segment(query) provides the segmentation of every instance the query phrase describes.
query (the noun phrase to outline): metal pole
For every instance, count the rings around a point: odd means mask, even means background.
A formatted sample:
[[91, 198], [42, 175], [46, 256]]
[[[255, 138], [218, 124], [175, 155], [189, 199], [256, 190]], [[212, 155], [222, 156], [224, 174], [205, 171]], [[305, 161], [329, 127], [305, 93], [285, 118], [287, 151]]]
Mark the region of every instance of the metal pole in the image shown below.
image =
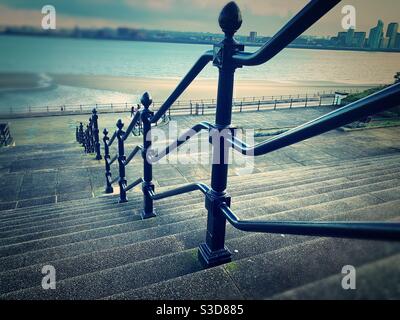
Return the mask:
[[119, 203], [123, 203], [128, 201], [126, 194], [126, 190], [125, 189], [127, 185], [127, 181], [125, 175], [125, 165], [126, 157], [124, 151], [124, 132], [122, 129], [124, 125], [121, 119], [119, 119], [116, 125], [118, 129], [117, 132], [118, 148], [118, 152], [119, 174], [119, 178], [120, 196]]
[[96, 154], [95, 160], [101, 160], [102, 158], [100, 148], [99, 138], [98, 119], [97, 110], [95, 109], [92, 110], [93, 116], [92, 114], [93, 123], [93, 127], [94, 143], [94, 147]]
[[110, 168], [110, 162], [109, 164], [110, 158], [108, 142], [109, 140], [108, 134], [108, 130], [104, 128], [103, 132], [104, 136], [103, 138], [104, 146], [104, 152], [105, 168], [106, 186], [105, 193], [110, 194], [108, 193], [113, 193], [113, 188], [110, 182], [111, 182], [111, 178], [112, 176]]
[[142, 219], [146, 219], [148, 218], [155, 217], [156, 215], [153, 204], [153, 199], [150, 197], [149, 192], [150, 191], [154, 192], [154, 185], [152, 181], [152, 163], [147, 160], [147, 153], [151, 148], [152, 141], [151, 140], [151, 124], [150, 120], [153, 115], [149, 108], [152, 103], [152, 99], [149, 93], [145, 92], [141, 98], [141, 102], [144, 108], [141, 113], [141, 118], [143, 125], [143, 149], [142, 153], [143, 163], [143, 174], [144, 174], [143, 178], [142, 189], [144, 197], [144, 208], [141, 214]]
[[199, 259], [205, 267], [210, 267], [231, 261], [231, 253], [224, 245], [225, 237], [226, 219], [220, 208], [220, 204], [224, 202], [230, 205], [230, 196], [226, 193], [228, 170], [228, 156], [229, 147], [226, 142], [226, 137], [220, 134], [222, 130], [226, 131], [230, 127], [232, 114], [232, 104], [235, 68], [240, 67], [233, 62], [232, 55], [237, 52], [244, 50], [244, 46], [237, 43], [233, 38], [234, 33], [240, 28], [242, 22], [240, 10], [235, 2], [229, 2], [222, 10], [219, 17], [219, 24], [225, 34], [224, 40], [215, 46], [213, 64], [219, 68], [219, 72], [216, 113], [215, 118], [215, 124], [218, 140], [217, 142], [214, 135], [212, 141], [213, 154], [212, 158], [211, 189], [206, 195], [205, 206], [208, 211], [206, 241], [199, 246]]

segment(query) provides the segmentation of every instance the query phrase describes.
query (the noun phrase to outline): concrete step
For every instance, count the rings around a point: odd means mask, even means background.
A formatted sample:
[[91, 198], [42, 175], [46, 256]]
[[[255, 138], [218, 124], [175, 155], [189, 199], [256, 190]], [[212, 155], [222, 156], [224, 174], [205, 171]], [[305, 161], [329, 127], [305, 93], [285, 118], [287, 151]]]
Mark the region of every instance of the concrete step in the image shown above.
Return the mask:
[[[37, 225], [34, 219], [29, 226], [15, 226], [0, 229], [9, 231], [0, 231], [0, 244], [7, 244], [12, 238], [21, 241], [27, 241], [34, 238], [53, 236], [59, 234], [87, 230], [92, 228], [101, 227], [137, 220], [139, 220], [139, 215], [140, 209], [133, 208], [129, 209], [122, 207], [119, 211], [112, 214], [101, 214], [88, 219], [75, 217], [77, 219], [59, 222], [61, 221], [57, 220], [53, 223], [48, 223], [51, 221], [46, 221], [41, 224]], [[285, 200], [297, 198], [320, 193], [374, 182], [383, 181], [387, 179], [397, 177], [395, 174], [385, 172], [377, 177], [364, 178], [359, 180], [353, 180], [350, 182], [344, 178], [340, 179], [335, 179], [319, 182], [306, 184], [306, 190], [298, 187], [291, 187], [283, 190], [275, 189], [268, 192], [256, 193], [252, 195], [243, 195], [234, 198], [235, 206], [246, 200], [253, 200], [259, 197], [264, 197], [276, 195], [285, 194]], [[161, 206], [161, 210], [165, 213], [167, 208], [180, 208], [183, 211], [203, 208], [203, 201], [200, 197], [199, 201], [193, 202], [193, 204], [187, 207], [187, 202], [184, 202], [183, 206], [178, 206], [172, 207], [171, 204]], [[67, 222], [74, 222], [69, 226]]]
[[[53, 222], [65, 222], [69, 219], [76, 221], [77, 219], [92, 216], [97, 220], [98, 211], [108, 209], [115, 210], [117, 206], [122, 206], [136, 208], [135, 200], [131, 199], [128, 204], [118, 205], [114, 204], [117, 198], [113, 197], [111, 203], [106, 203], [94, 201], [96, 206], [85, 209], [85, 211], [80, 213], [79, 209], [57, 212], [30, 213], [27, 217], [27, 213], [17, 216], [10, 215], [6, 218], [0, 221], [0, 232], [5, 231], [13, 225], [13, 230], [18, 227], [29, 227], [32, 222], [36, 226], [43, 224], [49, 225]], [[252, 193], [254, 194], [270, 190], [283, 193], [285, 192], [285, 187], [290, 187], [294, 188], [299, 187], [303, 184], [321, 181], [326, 181], [327, 184], [335, 178], [355, 179], [382, 174], [386, 174], [391, 172], [395, 172], [399, 169], [395, 167], [388, 168], [370, 168], [359, 171], [350, 171], [355, 176], [352, 177], [349, 172], [343, 170], [324, 176], [319, 176], [308, 179], [303, 179], [296, 181], [292, 181], [285, 183], [276, 183], [265, 181], [259, 184], [255, 183], [257, 187], [253, 187]], [[175, 203], [181, 202], [186, 204], [202, 202], [202, 195], [198, 193], [193, 193], [181, 199], [181, 195], [176, 199]], [[238, 188], [232, 187], [230, 192], [233, 197], [249, 192], [244, 188]], [[168, 206], [170, 199], [157, 201], [157, 207]], [[82, 202], [75, 203], [73, 204], [82, 206]], [[142, 203], [141, 195], [139, 195], [138, 200]], [[38, 217], [42, 221], [37, 224]], [[193, 196], [190, 198], [186, 197]]]
[[[181, 233], [175, 235], [132, 244], [107, 250], [93, 252], [70, 258], [58, 260], [54, 260], [46, 263], [55, 266], [58, 280], [64, 279], [128, 263], [131, 263], [175, 252], [196, 248], [198, 244], [204, 240], [205, 229], [199, 229], [192, 232]], [[239, 259], [262, 252], [290, 245], [311, 239], [311, 237], [290, 236], [284, 237], [280, 235], [244, 233], [228, 226], [227, 233], [227, 246], [231, 249], [234, 254], [234, 259]], [[43, 265], [42, 264], [31, 265], [27, 267], [0, 273], [0, 278], [2, 285], [1, 293], [24, 288], [40, 283], [41, 275], [39, 271]], [[399, 205], [400, 201], [393, 203], [383, 204], [376, 206], [350, 211], [348, 215], [363, 215], [362, 211], [371, 209], [370, 212], [375, 214], [368, 216], [371, 220], [392, 218], [394, 216], [398, 216], [398, 212], [394, 208]], [[322, 208], [313, 208], [320, 211], [329, 216], [330, 209], [319, 206]], [[282, 213], [280, 219], [285, 219], [291, 214], [286, 212], [286, 218]]]
[[[277, 180], [281, 182], [285, 181], [289, 182], [296, 181], [295, 176], [297, 176], [300, 180], [310, 176], [319, 176], [325, 173], [329, 176], [329, 172], [334, 173], [338, 170], [327, 165], [321, 168], [321, 166], [305, 166], [305, 167], [282, 171], [278, 176], [271, 173], [261, 173], [250, 175], [251, 179], [244, 179], [243, 176], [230, 178], [230, 186], [234, 188], [235, 183], [242, 185], [253, 185], [260, 177], [260, 181], [268, 181], [272, 183]], [[36, 211], [42, 214], [46, 212], [54, 212], [57, 210], [65, 210], [68, 208], [76, 211], [79, 204], [84, 203], [86, 204], [85, 208], [94, 205], [94, 206], [103, 204], [103, 201], [109, 201], [109, 197], [105, 197], [105, 199], [101, 198], [96, 199], [72, 201], [54, 204], [42, 205], [26, 208], [22, 208], [13, 210], [3, 211], [0, 216], [0, 220], [8, 218], [15, 219], [19, 214], [24, 213], [28, 215], [33, 215]], [[352, 168], [358, 169], [365, 165], [372, 165], [379, 168], [399, 163], [396, 161], [390, 161], [396, 158], [399, 159], [399, 156], [395, 157], [393, 156], [379, 157], [380, 161], [377, 163], [371, 159], [352, 162], [340, 162], [341, 171]], [[129, 196], [134, 200], [138, 196], [130, 192]], [[112, 199], [117, 199], [117, 197], [113, 195]], [[181, 195], [182, 199], [186, 195]], [[165, 188], [160, 188], [160, 190], [167, 189]]]
[[[56, 257], [60, 259], [90, 252], [92, 249], [99, 250], [114, 248], [119, 245], [124, 245], [152, 239], [153, 235], [153, 240], [173, 234], [170, 225], [166, 226], [150, 228], [145, 232], [141, 231], [140, 234], [136, 231], [107, 236], [102, 238], [82, 241], [76, 243], [64, 244], [56, 247], [41, 249], [0, 258], [0, 262], [4, 269], [20, 268], [35, 263], [42, 263]], [[258, 213], [251, 214], [247, 214], [246, 218], [279, 219], [283, 219], [287, 220], [294, 219], [305, 220], [314, 218], [315, 219], [338, 211], [342, 212], [377, 204], [383, 202], [375, 197], [367, 195], [360, 195], [362, 196], [351, 197], [330, 202], [311, 205], [304, 208], [293, 208], [279, 213], [279, 207], [274, 207], [269, 213], [266, 208], [264, 210], [260, 209]], [[175, 233], [190, 232], [197, 229], [204, 229], [206, 225], [206, 220], [203, 216], [189, 221], [176, 223]], [[227, 233], [229, 236], [230, 229], [235, 230], [228, 225]]]
[[[299, 198], [286, 201], [281, 201], [280, 196], [263, 197], [263, 202], [272, 204], [266, 206], [257, 207], [248, 214], [246, 216], [268, 212], [270, 210], [278, 210], [275, 212], [291, 209], [294, 207], [305, 206], [335, 200], [352, 196], [364, 194], [370, 192], [393, 188], [398, 185], [398, 179], [385, 180], [387, 181], [373, 183], [364, 186], [344, 188], [324, 193], [308, 196], [304, 196], [300, 194]], [[12, 243], [7, 245], [3, 245], [0, 249], [0, 257], [12, 254], [16, 254], [33, 250], [60, 245], [70, 242], [77, 242], [90, 239], [103, 237], [114, 234], [129, 232], [135, 223], [134, 221], [121, 224], [93, 229], [87, 231], [75, 232], [68, 234], [56, 236], [19, 243]], [[259, 206], [260, 202], [255, 199], [251, 199], [246, 201], [240, 202], [240, 208], [254, 208], [253, 204]], [[205, 209], [199, 213], [205, 215]], [[7, 239], [3, 240], [6, 244]], [[143, 231], [143, 229], [137, 231]]]
[[[185, 299], [189, 298], [194, 299], [260, 299], [271, 296], [292, 287], [296, 286], [340, 272], [344, 265], [350, 264], [356, 267], [360, 265], [400, 253], [400, 244], [380, 241], [373, 241], [326, 238], [305, 241], [301, 243], [231, 262], [225, 265], [184, 275], [139, 288], [133, 289], [107, 297], [107, 299]], [[226, 290], [221, 290], [220, 285]]]
[[362, 265], [356, 268], [356, 287], [354, 290], [350, 289], [344, 290], [341, 284], [345, 274], [339, 273], [328, 277], [305, 285], [297, 288], [292, 289], [270, 297], [270, 299], [301, 300], [325, 300], [329, 299], [346, 300], [361, 300], [365, 299], [380, 300], [387, 300], [400, 299], [400, 289], [399, 285], [400, 281], [400, 253], [383, 259]]

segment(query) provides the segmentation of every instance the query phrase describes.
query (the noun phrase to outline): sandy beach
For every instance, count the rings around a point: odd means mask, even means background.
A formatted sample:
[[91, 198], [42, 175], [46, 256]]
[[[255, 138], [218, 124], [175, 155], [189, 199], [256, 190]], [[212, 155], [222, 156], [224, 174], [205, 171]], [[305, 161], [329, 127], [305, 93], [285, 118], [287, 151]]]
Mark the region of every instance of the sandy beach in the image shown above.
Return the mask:
[[[155, 101], [161, 101], [167, 98], [179, 83], [180, 79], [152, 78], [124, 77], [120, 76], [82, 75], [45, 74], [21, 73], [0, 73], [0, 92], [13, 91], [31, 91], [55, 88], [58, 86], [63, 86], [111, 91], [125, 94], [140, 95], [146, 91], [150, 92]], [[235, 81], [234, 95], [239, 98], [243, 97], [281, 95], [314, 93], [326, 91], [327, 92], [337, 90], [363, 90], [374, 85], [325, 82], [305, 81], [300, 83], [296, 82], [289, 82], [283, 83], [264, 80], [245, 80], [239, 79]], [[190, 86], [182, 95], [179, 100], [193, 99], [215, 99], [217, 92], [217, 79], [195, 79]]]
[[[168, 97], [178, 84], [181, 79], [158, 79], [144, 78], [122, 77], [79, 75], [60, 75], [52, 74], [51, 76], [56, 84], [61, 85], [74, 86], [95, 89], [109, 90], [132, 94], [140, 94], [146, 91], [150, 92], [155, 100], [162, 100]], [[364, 85], [320, 82], [318, 83], [313, 82], [295, 83], [281, 83], [264, 80], [236, 80], [234, 91], [236, 97], [300, 94], [311, 93], [341, 89], [345, 89], [362, 90], [373, 85]], [[217, 79], [196, 79], [182, 95], [179, 99], [211, 99], [216, 97], [217, 91]]]

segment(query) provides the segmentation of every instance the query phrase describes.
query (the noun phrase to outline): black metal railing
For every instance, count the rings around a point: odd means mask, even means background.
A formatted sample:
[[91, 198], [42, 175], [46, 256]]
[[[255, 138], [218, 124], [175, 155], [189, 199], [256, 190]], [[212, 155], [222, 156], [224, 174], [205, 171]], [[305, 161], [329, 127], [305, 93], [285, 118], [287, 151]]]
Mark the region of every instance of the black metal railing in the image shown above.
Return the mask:
[[[126, 191], [141, 182], [144, 200], [143, 219], [157, 216], [152, 201], [198, 190], [205, 194], [205, 206], [208, 212], [206, 239], [199, 247], [199, 258], [206, 267], [214, 266], [231, 260], [231, 254], [225, 246], [226, 220], [236, 228], [244, 231], [337, 237], [400, 240], [400, 223], [382, 222], [318, 222], [296, 221], [241, 221], [230, 208], [231, 197], [226, 193], [229, 149], [233, 148], [247, 156], [259, 156], [321, 134], [364, 117], [397, 106], [400, 100], [400, 84], [395, 84], [376, 93], [274, 137], [254, 146], [249, 146], [237, 138], [231, 125], [234, 73], [237, 68], [265, 63], [279, 52], [338, 3], [341, 0], [312, 0], [267, 43], [255, 53], [246, 53], [243, 46], [234, 40], [233, 35], [240, 27], [242, 22], [240, 10], [234, 2], [228, 3], [223, 9], [219, 17], [219, 23], [226, 36], [222, 42], [214, 46], [214, 50], [205, 52], [155, 114], [149, 109], [153, 101], [147, 92], [142, 97], [141, 102], [144, 108], [140, 112], [140, 118], [143, 124], [143, 145], [135, 148], [129, 156], [125, 158], [124, 141], [138, 120], [139, 116], [133, 118], [126, 132], [122, 131], [124, 125], [120, 119], [117, 123], [117, 129], [111, 139], [107, 137], [108, 132], [104, 130], [104, 134], [107, 185], [106, 192], [112, 190], [110, 166], [117, 158], [119, 163], [120, 202], [127, 202]], [[196, 125], [164, 150], [157, 153], [152, 149], [151, 126], [161, 118], [207, 64], [212, 61], [219, 71], [215, 125], [203, 122]], [[152, 181], [152, 164], [158, 161], [202, 130], [209, 131], [213, 160], [210, 186], [200, 183], [193, 183], [157, 194]], [[128, 186], [125, 176], [125, 167], [140, 149], [143, 160], [143, 176]], [[118, 141], [118, 157], [110, 158], [108, 148], [116, 137]]]
[[0, 147], [3, 146], [7, 146], [11, 144], [13, 140], [13, 139], [10, 132], [9, 124], [7, 123], [0, 123]]
[[84, 125], [81, 121], [79, 125], [76, 128], [76, 141], [80, 143], [84, 148], [85, 153], [96, 153], [95, 160], [102, 160], [99, 138], [98, 113], [96, 109], [92, 109], [92, 114], [85, 129]]

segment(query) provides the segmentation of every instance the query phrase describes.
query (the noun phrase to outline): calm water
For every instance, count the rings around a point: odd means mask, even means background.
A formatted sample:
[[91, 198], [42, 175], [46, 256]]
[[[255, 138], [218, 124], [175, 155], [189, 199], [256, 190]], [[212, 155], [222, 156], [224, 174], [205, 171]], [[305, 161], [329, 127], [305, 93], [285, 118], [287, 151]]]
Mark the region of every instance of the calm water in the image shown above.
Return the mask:
[[[115, 41], [76, 39], [65, 39], [30, 37], [18, 37], [0, 36], [0, 72], [22, 72], [99, 75], [143, 77], [156, 78], [181, 78], [205, 50], [209, 50], [212, 46], [202, 45]], [[260, 79], [278, 82], [325, 82], [329, 83], [334, 82], [356, 84], [372, 84], [392, 82], [394, 73], [400, 70], [400, 53], [378, 53], [320, 50], [286, 49], [269, 62], [261, 66], [239, 69], [237, 73], [237, 79]], [[71, 104], [76, 90], [71, 88], [62, 88], [58, 87], [50, 92], [32, 94], [37, 96], [33, 103], [40, 101], [41, 97], [45, 100], [57, 101], [68, 93]], [[31, 103], [29, 99], [31, 92], [17, 94], [0, 94], [0, 106]], [[98, 94], [110, 94], [110, 99], [114, 98], [115, 93], [96, 90], [82, 90], [77, 97], [81, 94], [90, 100], [94, 100]], [[217, 78], [217, 69], [209, 65], [200, 75], [204, 78]], [[256, 48], [247, 48], [247, 50], [256, 50]]]

